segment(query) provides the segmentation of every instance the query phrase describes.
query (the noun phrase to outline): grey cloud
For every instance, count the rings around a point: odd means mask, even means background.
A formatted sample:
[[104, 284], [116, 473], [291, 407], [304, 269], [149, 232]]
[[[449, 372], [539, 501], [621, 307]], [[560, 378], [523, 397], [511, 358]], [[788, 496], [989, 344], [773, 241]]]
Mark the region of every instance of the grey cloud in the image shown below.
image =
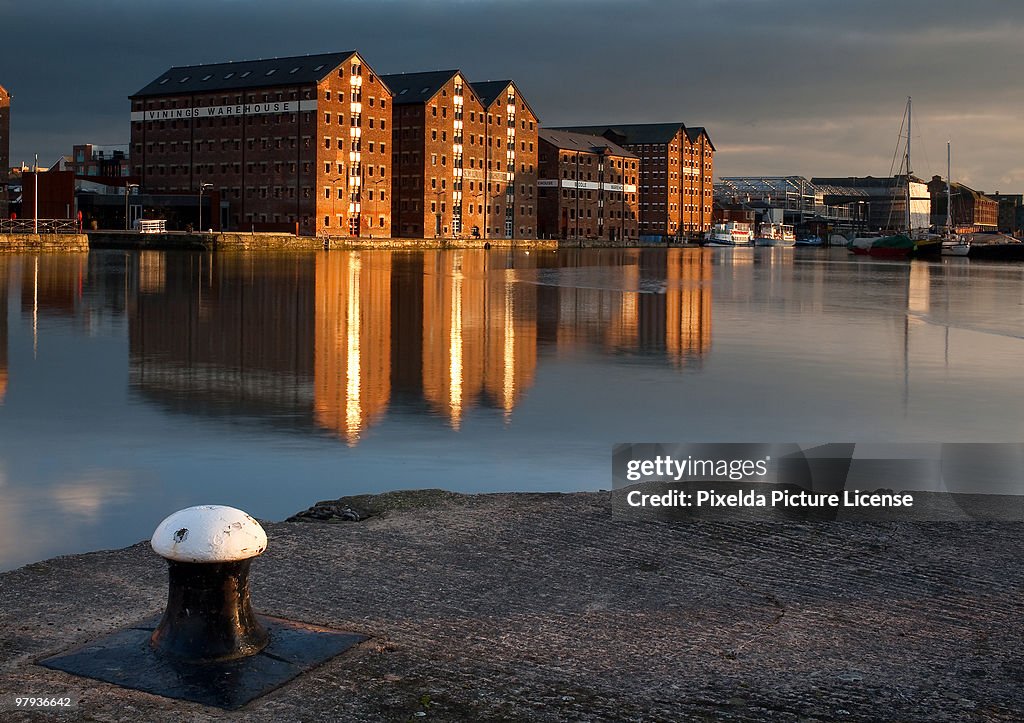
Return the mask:
[[545, 124], [676, 119], [708, 127], [720, 151], [717, 173], [883, 174], [887, 171], [906, 95], [915, 97], [921, 173], [943, 172], [945, 139], [952, 138], [960, 162], [953, 175], [987, 190], [1024, 186], [1023, 164], [1005, 144], [1016, 137], [1024, 104], [1024, 91], [1017, 82], [1024, 3], [948, 1], [712, 0], [673, 1], [493, 0], [384, 0], [377, 2], [201, 2], [149, 3], [138, 0], [83, 3], [66, 0], [36, 4], [0, 0], [6, 37], [0, 79], [15, 95], [12, 160], [28, 159], [37, 149], [44, 160], [68, 152], [73, 142], [124, 142], [127, 137], [127, 97], [168, 66], [357, 48], [380, 73], [461, 67], [473, 78], [516, 77]]

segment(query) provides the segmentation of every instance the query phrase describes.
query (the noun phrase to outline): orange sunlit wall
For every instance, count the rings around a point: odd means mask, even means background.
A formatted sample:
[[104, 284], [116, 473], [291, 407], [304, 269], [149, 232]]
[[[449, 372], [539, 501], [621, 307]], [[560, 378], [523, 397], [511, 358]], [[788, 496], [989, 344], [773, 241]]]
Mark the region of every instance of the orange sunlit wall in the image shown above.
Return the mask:
[[356, 444], [365, 430], [382, 416], [388, 407], [391, 390], [391, 251], [317, 254], [315, 280], [316, 311], [314, 365], [314, 409], [317, 424], [335, 432], [350, 445]]

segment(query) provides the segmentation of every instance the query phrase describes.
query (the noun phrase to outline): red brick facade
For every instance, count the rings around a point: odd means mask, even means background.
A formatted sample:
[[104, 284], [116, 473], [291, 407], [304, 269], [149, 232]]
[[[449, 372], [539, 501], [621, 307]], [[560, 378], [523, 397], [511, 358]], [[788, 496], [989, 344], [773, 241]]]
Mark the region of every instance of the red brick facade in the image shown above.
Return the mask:
[[638, 235], [638, 159], [635, 155], [602, 137], [562, 131], [541, 130], [539, 141], [539, 230], [542, 238], [619, 240], [636, 240]]
[[712, 224], [714, 147], [704, 128], [688, 128], [680, 123], [584, 126], [567, 127], [563, 130], [601, 135], [637, 155], [640, 163], [639, 187], [640, 236], [679, 237], [701, 235]]
[[390, 185], [391, 93], [356, 52], [173, 68], [131, 98], [133, 110], [130, 151], [133, 171], [146, 193], [198, 193], [201, 184], [210, 184], [228, 204], [222, 221], [227, 229], [295, 229], [303, 234], [390, 235]]
[[487, 120], [485, 136], [487, 182], [486, 187], [486, 238], [512, 238], [533, 239], [537, 237], [537, 197], [539, 120], [512, 80], [479, 82], [472, 84], [486, 106]]
[[485, 194], [483, 178], [487, 153], [485, 112], [482, 103], [459, 70], [415, 73], [386, 76], [385, 80], [393, 90], [395, 103], [392, 159], [395, 181], [391, 212], [396, 236], [418, 238], [457, 238], [484, 234]]
[[0, 212], [6, 219], [7, 209], [7, 186], [10, 169], [10, 94], [0, 85]]

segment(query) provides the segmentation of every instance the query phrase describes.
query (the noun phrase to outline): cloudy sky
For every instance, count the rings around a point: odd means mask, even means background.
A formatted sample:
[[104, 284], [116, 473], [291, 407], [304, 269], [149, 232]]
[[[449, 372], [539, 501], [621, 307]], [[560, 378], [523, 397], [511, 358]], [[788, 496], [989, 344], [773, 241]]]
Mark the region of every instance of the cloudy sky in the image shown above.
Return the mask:
[[715, 175], [884, 175], [889, 172], [907, 95], [914, 96], [914, 171], [921, 176], [945, 172], [945, 140], [953, 141], [954, 178], [984, 191], [1024, 192], [1024, 154], [1020, 136], [1024, 97], [1024, 3], [1014, 0], [425, 0], [294, 0], [286, 3], [261, 0], [92, 0], [0, 0], [4, 42], [0, 55], [0, 82], [13, 93], [12, 162], [50, 161], [77, 142], [125, 143], [128, 136], [128, 96], [170, 66], [357, 49], [380, 74], [459, 67], [472, 79], [515, 78], [545, 125], [676, 120], [707, 127], [718, 149]]

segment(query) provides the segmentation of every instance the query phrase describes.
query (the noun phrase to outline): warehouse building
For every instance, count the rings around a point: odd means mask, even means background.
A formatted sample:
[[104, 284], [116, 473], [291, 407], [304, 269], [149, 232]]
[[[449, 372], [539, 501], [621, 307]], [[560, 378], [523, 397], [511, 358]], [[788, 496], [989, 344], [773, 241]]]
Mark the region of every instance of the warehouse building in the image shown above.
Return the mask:
[[486, 110], [485, 145], [486, 193], [485, 206], [485, 237], [536, 239], [537, 220], [536, 205], [539, 119], [512, 80], [472, 82], [472, 85]]
[[296, 231], [304, 235], [390, 236], [391, 156], [391, 91], [356, 51], [170, 68], [132, 96], [131, 149], [132, 175], [138, 178], [144, 192], [178, 194], [217, 191], [221, 201], [218, 208], [206, 210], [212, 219], [202, 225], [228, 229]]
[[383, 79], [392, 90], [395, 103], [392, 160], [395, 187], [391, 208], [395, 234], [403, 237], [430, 238], [482, 237], [484, 228], [485, 185], [483, 178], [487, 156], [485, 111], [481, 100], [458, 69], [388, 75]]
[[0, 85], [0, 218], [8, 218], [8, 192], [7, 188], [9, 175], [11, 167], [10, 160], [10, 105], [11, 97], [9, 93], [4, 87]]
[[638, 156], [603, 137], [565, 131], [541, 129], [539, 133], [539, 159], [540, 177], [538, 181], [539, 227], [541, 238], [610, 240], [638, 240]]
[[640, 164], [639, 189], [640, 236], [646, 240], [700, 236], [709, 229], [712, 222], [714, 154], [715, 148], [706, 130], [702, 127], [687, 128], [683, 123], [656, 123], [650, 124], [595, 125], [566, 127], [559, 129], [587, 134], [600, 135], [637, 155]]

